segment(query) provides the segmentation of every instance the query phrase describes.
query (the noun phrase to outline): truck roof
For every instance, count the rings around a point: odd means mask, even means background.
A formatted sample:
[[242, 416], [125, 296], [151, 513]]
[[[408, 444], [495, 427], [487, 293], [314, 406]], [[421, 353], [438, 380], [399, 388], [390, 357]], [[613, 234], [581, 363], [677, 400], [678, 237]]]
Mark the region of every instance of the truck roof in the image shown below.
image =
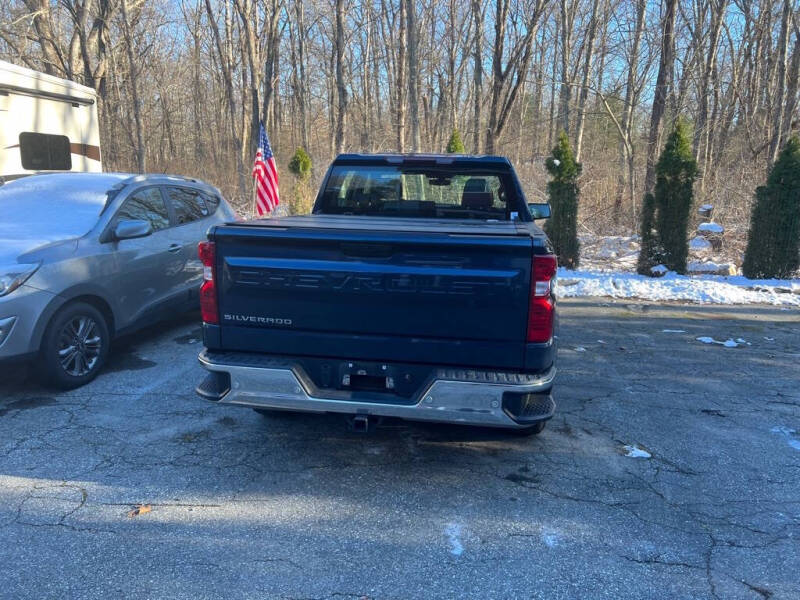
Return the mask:
[[443, 165], [452, 165], [478, 167], [511, 168], [511, 163], [506, 157], [494, 155], [479, 155], [436, 153], [382, 153], [372, 154], [346, 153], [338, 155], [334, 160], [332, 164], [398, 164]]

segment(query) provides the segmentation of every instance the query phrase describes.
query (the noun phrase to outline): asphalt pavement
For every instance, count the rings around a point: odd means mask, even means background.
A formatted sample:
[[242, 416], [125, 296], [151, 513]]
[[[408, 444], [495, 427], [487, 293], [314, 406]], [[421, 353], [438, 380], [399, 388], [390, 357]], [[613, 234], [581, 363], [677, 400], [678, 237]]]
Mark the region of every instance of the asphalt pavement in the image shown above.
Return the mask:
[[[288, 599], [493, 598], [713, 598], [800, 599], [800, 316], [797, 311], [768, 307], [707, 307], [582, 299], [562, 301], [556, 416], [539, 437], [521, 438], [494, 431], [389, 421], [367, 434], [351, 433], [340, 416], [263, 416], [244, 408], [218, 406], [198, 399], [192, 390], [203, 374], [195, 358], [202, 345], [195, 316], [153, 328], [119, 342], [108, 369], [92, 385], [62, 394], [37, 384], [36, 369], [0, 369], [0, 598], [284, 598]], [[151, 509], [133, 517], [129, 512], [141, 503]], [[698, 342], [698, 336], [736, 345]]]

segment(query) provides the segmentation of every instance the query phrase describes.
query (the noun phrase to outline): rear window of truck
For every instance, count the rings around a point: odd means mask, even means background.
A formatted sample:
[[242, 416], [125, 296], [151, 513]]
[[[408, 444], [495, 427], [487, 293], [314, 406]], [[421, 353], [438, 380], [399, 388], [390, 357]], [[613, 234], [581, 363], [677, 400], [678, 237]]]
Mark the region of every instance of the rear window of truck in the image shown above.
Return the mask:
[[322, 191], [321, 202], [316, 211], [327, 214], [445, 218], [506, 220], [509, 215], [506, 187], [502, 176], [495, 174], [483, 174], [471, 170], [460, 172], [452, 169], [388, 166], [339, 165], [333, 167]]

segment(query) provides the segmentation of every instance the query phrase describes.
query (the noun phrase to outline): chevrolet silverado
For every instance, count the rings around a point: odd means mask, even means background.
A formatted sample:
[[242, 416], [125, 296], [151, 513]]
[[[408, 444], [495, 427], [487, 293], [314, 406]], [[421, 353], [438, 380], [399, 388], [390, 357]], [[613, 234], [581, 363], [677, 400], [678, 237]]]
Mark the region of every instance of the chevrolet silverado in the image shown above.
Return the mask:
[[209, 373], [197, 389], [199, 396], [216, 402], [250, 407], [263, 412], [278, 410], [349, 414], [355, 429], [366, 430], [371, 418], [388, 417], [504, 428], [523, 434], [538, 434], [555, 410], [552, 391], [555, 369], [556, 259], [548, 238], [533, 220], [550, 216], [547, 204], [528, 204], [509, 160], [492, 156], [344, 154], [336, 158], [326, 174], [310, 215], [252, 220], [213, 226], [198, 251], [205, 268], [201, 294], [204, 348], [198, 359]]

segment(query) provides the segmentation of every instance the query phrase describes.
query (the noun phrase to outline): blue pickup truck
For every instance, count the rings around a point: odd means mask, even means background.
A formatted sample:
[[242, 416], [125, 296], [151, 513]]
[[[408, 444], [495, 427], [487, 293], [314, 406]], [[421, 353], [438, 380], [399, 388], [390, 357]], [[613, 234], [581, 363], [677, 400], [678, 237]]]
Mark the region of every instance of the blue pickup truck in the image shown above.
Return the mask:
[[548, 205], [528, 204], [509, 160], [490, 156], [344, 154], [335, 159], [324, 178], [311, 215], [256, 220], [213, 226], [198, 251], [205, 267], [201, 297], [204, 349], [198, 358], [208, 374], [196, 390], [201, 397], [220, 403], [250, 407], [263, 412], [278, 410], [349, 414], [356, 430], [367, 430], [371, 418], [388, 417], [502, 428], [522, 434], [538, 434], [556, 409], [551, 393], [555, 375], [556, 261], [550, 242], [533, 220], [549, 216]]

